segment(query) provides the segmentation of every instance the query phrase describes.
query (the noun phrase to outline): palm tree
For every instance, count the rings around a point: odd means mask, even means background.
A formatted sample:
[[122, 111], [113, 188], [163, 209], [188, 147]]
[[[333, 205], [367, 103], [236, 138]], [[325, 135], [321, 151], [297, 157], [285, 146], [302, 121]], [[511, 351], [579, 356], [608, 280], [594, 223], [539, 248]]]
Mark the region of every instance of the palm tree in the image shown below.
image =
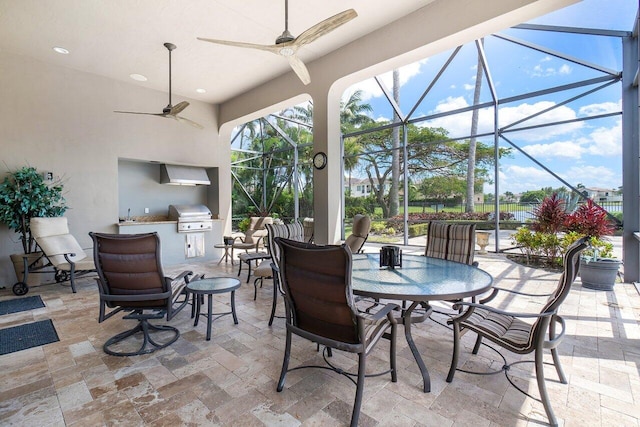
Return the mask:
[[362, 101], [362, 90], [356, 90], [350, 95], [348, 99], [341, 101], [340, 106], [340, 115], [341, 131], [343, 134], [353, 130], [365, 124], [374, 121], [365, 113], [370, 113], [374, 111], [371, 105]]

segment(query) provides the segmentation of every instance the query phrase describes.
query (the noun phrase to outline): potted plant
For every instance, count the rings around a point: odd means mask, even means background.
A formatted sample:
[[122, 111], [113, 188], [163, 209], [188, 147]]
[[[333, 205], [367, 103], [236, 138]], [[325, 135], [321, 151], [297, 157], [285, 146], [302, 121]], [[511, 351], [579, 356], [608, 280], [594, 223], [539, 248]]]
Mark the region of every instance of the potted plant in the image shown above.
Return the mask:
[[589, 249], [585, 250], [581, 259], [580, 274], [583, 287], [598, 290], [613, 290], [619, 267], [621, 263], [619, 260], [612, 258], [613, 245], [606, 240], [606, 236], [613, 235], [614, 226], [607, 216], [607, 212], [589, 199], [571, 214], [566, 217], [566, 229], [576, 238], [583, 236], [591, 236]]
[[[35, 217], [49, 217], [62, 216], [67, 208], [62, 192], [64, 188], [60, 182], [53, 182], [49, 184], [45, 181], [43, 175], [33, 167], [27, 166], [7, 174], [0, 186], [0, 223], [6, 224], [10, 230], [14, 230], [19, 236], [25, 254], [29, 256], [29, 265], [40, 257], [40, 253], [36, 253], [36, 245], [30, 231], [30, 218]], [[23, 254], [11, 255], [16, 271], [17, 281], [22, 281], [24, 267]], [[37, 277], [37, 275], [30, 275], [29, 277]]]

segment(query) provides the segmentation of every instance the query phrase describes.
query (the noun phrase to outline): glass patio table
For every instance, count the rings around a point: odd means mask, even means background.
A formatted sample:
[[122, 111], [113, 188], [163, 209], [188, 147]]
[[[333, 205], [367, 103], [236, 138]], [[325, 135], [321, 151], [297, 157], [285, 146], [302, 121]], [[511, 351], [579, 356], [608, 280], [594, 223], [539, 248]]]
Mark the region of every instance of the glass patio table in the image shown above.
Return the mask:
[[352, 285], [354, 294], [373, 298], [410, 301], [409, 307], [403, 310], [402, 317], [406, 339], [422, 375], [424, 392], [430, 392], [430, 379], [428, 371], [411, 336], [411, 315], [415, 308], [434, 300], [453, 300], [471, 297], [484, 293], [492, 287], [493, 277], [482, 269], [465, 264], [417, 255], [402, 255], [402, 267], [391, 268], [379, 266], [379, 254], [353, 254]]

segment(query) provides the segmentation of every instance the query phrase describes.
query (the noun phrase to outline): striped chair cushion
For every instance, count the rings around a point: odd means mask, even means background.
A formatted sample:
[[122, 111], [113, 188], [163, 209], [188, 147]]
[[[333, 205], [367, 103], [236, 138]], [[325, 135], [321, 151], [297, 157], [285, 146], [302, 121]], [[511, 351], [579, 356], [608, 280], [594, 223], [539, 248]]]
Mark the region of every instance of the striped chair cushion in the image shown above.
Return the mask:
[[535, 324], [532, 325], [512, 316], [493, 313], [482, 309], [476, 308], [469, 318], [461, 323], [462, 327], [478, 332], [489, 339], [510, 350], [517, 353], [526, 353], [530, 351], [533, 345], [532, 338], [532, 328]]
[[470, 265], [473, 264], [475, 248], [475, 224], [452, 224], [449, 227], [448, 234], [447, 255], [445, 259]]
[[442, 222], [433, 221], [429, 223], [427, 236], [427, 240], [425, 254], [426, 256], [435, 258], [446, 259], [447, 253], [448, 232], [449, 224]]

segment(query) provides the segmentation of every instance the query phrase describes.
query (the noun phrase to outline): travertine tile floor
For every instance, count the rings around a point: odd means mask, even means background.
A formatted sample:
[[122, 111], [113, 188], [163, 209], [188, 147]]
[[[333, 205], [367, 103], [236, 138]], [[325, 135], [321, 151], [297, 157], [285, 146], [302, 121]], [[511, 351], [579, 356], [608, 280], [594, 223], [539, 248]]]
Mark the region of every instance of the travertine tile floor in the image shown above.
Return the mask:
[[[271, 283], [258, 290], [257, 301], [253, 301], [253, 285], [245, 283], [246, 274], [237, 293], [238, 326], [228, 315], [214, 322], [212, 341], [205, 341], [206, 321], [194, 328], [188, 308], [170, 322], [181, 330], [181, 337], [174, 345], [150, 355], [122, 358], [105, 355], [101, 347], [107, 338], [133, 325], [118, 316], [98, 325], [98, 294], [93, 278], [82, 279], [75, 295], [67, 287], [55, 284], [31, 288], [29, 295], [40, 293], [47, 307], [0, 317], [0, 328], [48, 318], [53, 320], [61, 341], [0, 357], [0, 425], [38, 426], [163, 425], [282, 426], [331, 426], [348, 424], [356, 388], [346, 379], [327, 370], [305, 369], [288, 373], [285, 390], [278, 394], [275, 389], [281, 365], [284, 342], [283, 319], [276, 319], [272, 327], [267, 326], [271, 299]], [[547, 366], [548, 384], [556, 414], [565, 426], [640, 426], [640, 297], [632, 284], [617, 284], [614, 292], [599, 292], [582, 289], [578, 279], [561, 311], [570, 329], [559, 350], [569, 385], [559, 384], [552, 366]], [[367, 379], [360, 426], [506, 426], [545, 425], [547, 421], [541, 404], [511, 388], [503, 374], [484, 376], [457, 373], [453, 383], [445, 383], [452, 348], [451, 331], [430, 320], [413, 328], [415, 340], [429, 368], [432, 380], [432, 392], [422, 393], [420, 376], [401, 330], [398, 339], [399, 382], [391, 383], [388, 376]], [[502, 287], [521, 288], [540, 293], [556, 285], [558, 274], [516, 265], [500, 255], [490, 254], [476, 258]], [[499, 357], [484, 347], [478, 356], [469, 355], [475, 338], [470, 333], [463, 338], [466, 346], [461, 361], [466, 369], [500, 368]], [[323, 363], [313, 344], [294, 337], [292, 367], [304, 362]], [[166, 274], [187, 268], [206, 275], [235, 275], [238, 266], [206, 264], [173, 267]], [[531, 363], [510, 370], [518, 384], [537, 396], [537, 389]], [[385, 369], [388, 358], [388, 343], [383, 340], [368, 361], [369, 372]], [[334, 352], [334, 362], [349, 370], [357, 366], [354, 357]], [[539, 301], [510, 302], [517, 309], [537, 310]], [[214, 309], [223, 310], [229, 303], [229, 294], [216, 297]], [[1, 300], [14, 298], [9, 288], [0, 291]], [[506, 355], [510, 362], [519, 356]]]

